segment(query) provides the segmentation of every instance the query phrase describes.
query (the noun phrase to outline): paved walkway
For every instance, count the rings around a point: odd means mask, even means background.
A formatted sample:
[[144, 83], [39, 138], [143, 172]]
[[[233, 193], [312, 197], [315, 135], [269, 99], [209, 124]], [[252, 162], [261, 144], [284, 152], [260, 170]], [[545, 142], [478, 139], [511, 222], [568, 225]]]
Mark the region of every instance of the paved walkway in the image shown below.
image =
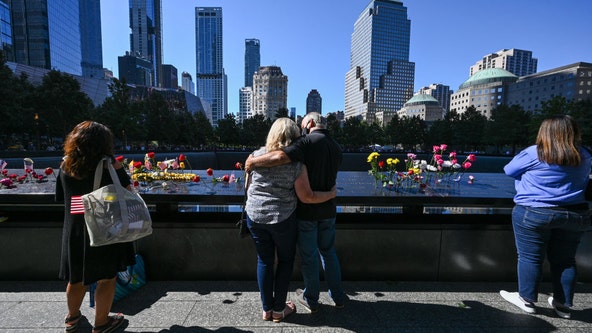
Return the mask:
[[[310, 315], [303, 307], [298, 307], [297, 312], [281, 323], [265, 322], [260, 319], [260, 302], [256, 282], [252, 281], [205, 282], [201, 281], [152, 281], [135, 293], [114, 305], [113, 311], [124, 313], [129, 321], [124, 332], [172, 332], [176, 333], [203, 332], [280, 332], [284, 333], [315, 332], [479, 332], [592, 332], [592, 284], [578, 285], [574, 310], [571, 321], [558, 318], [546, 302], [550, 288], [548, 284], [543, 284], [538, 304], [540, 308], [536, 315], [528, 315], [502, 300], [498, 293], [499, 289], [515, 290], [515, 283], [444, 283], [422, 282], [345, 282], [344, 286], [350, 298], [344, 309], [334, 308], [326, 293], [321, 294], [323, 304], [319, 312]], [[13, 333], [63, 332], [63, 320], [66, 308], [63, 282], [51, 281], [0, 282], [0, 333]], [[88, 293], [81, 311], [87, 317], [79, 332], [90, 332], [93, 320], [93, 309], [88, 307]], [[294, 282], [291, 291], [300, 286], [299, 282]], [[295, 302], [295, 293], [289, 295]]]

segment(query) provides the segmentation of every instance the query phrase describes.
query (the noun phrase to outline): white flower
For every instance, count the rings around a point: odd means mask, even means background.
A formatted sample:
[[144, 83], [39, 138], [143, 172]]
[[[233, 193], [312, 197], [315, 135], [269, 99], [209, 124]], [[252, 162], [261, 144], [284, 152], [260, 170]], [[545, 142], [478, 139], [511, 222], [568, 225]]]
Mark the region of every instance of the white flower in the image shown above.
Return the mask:
[[427, 170], [430, 171], [435, 172], [439, 170], [434, 166], [432, 165], [427, 165]]
[[448, 161], [444, 161], [442, 164], [442, 167], [448, 168], [452, 166], [452, 162]]

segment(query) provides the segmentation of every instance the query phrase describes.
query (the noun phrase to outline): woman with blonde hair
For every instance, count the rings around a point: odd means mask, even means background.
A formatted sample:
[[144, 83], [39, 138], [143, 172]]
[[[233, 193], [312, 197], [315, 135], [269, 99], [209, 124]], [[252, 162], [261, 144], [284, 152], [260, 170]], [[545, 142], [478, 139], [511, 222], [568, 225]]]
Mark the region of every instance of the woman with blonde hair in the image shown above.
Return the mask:
[[[336, 196], [336, 189], [326, 192], [313, 192], [309, 184], [306, 166], [300, 163], [292, 163], [268, 168], [258, 168], [250, 173], [250, 182], [248, 186], [246, 207], [247, 221], [258, 254], [257, 275], [263, 310], [262, 319], [279, 322], [296, 310], [295, 305], [290, 301], [286, 301], [289, 285], [293, 270], [298, 231], [294, 218], [294, 214], [298, 200], [309, 203], [317, 203], [329, 200]], [[297, 124], [289, 118], [279, 118], [272, 125], [267, 137], [266, 145], [252, 154], [259, 156], [271, 151], [278, 150], [289, 145], [301, 135]], [[274, 268], [277, 255], [277, 266]]]
[[[120, 163], [113, 158], [113, 135], [109, 128], [99, 123], [91, 121], [84, 121], [76, 126], [67, 136], [64, 146], [64, 155], [56, 185], [56, 200], [65, 202], [65, 213], [62, 240], [62, 247], [60, 277], [68, 281], [66, 292], [68, 314], [65, 319], [66, 332], [77, 332], [82, 315], [80, 308], [88, 286], [97, 282], [95, 294], [95, 317], [93, 333], [115, 332], [125, 322], [122, 314], [109, 315], [114, 297], [116, 285], [116, 276], [118, 272], [126, 270], [127, 266], [135, 263], [133, 243], [121, 243], [95, 247], [91, 247], [85, 223], [81, 196], [93, 191], [94, 173], [100, 160], [107, 156], [111, 158], [122, 186], [127, 187], [130, 183], [130, 179]], [[100, 187], [112, 183], [109, 172], [104, 172]]]
[[543, 264], [546, 256], [550, 264], [551, 278], [553, 289], [553, 296], [548, 298], [548, 303], [552, 306], [559, 317], [567, 319], [571, 317], [570, 309], [573, 305], [574, 290], [577, 274], [575, 255], [582, 236], [591, 224], [590, 213], [585, 197], [585, 192], [592, 166], [592, 158], [589, 151], [581, 146], [581, 136], [579, 126], [571, 116], [561, 115], [545, 119], [540, 126], [535, 145], [528, 147], [513, 158], [504, 168], [505, 173], [515, 179], [516, 194], [514, 198], [515, 206], [512, 213], [512, 220], [518, 256], [518, 292], [500, 291], [501, 297], [528, 313], [535, 313]]

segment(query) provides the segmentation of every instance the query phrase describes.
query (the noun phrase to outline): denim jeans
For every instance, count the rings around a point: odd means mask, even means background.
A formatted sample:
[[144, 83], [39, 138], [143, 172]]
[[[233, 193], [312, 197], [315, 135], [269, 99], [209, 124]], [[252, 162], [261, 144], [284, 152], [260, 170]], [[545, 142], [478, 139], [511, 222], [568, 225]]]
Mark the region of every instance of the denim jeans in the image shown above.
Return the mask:
[[577, 273], [575, 255], [583, 233], [590, 227], [590, 214], [589, 210], [574, 211], [551, 208], [528, 207], [518, 205], [513, 208], [512, 219], [515, 239], [518, 255], [518, 283], [520, 296], [527, 301], [536, 302], [538, 298], [538, 287], [542, 277], [542, 267], [546, 256], [549, 260], [553, 290], [553, 296], [555, 301], [566, 306], [572, 306]]
[[312, 307], [316, 307], [318, 304], [320, 289], [319, 254], [321, 260], [330, 296], [336, 303], [343, 303], [345, 296], [342, 287], [340, 263], [334, 247], [335, 239], [335, 218], [331, 218], [315, 221], [296, 219], [298, 223], [298, 245], [301, 258], [301, 270], [305, 287], [304, 292], [304, 296], [308, 303]]
[[[281, 222], [274, 224], [260, 224], [253, 222], [247, 215], [247, 223], [254, 241], [258, 257], [257, 272], [257, 277], [263, 309], [265, 311], [273, 310], [278, 312], [284, 310], [288, 292], [290, 280], [292, 276], [295, 257], [297, 237], [298, 234], [296, 221], [293, 216]], [[274, 268], [277, 254], [277, 269]]]

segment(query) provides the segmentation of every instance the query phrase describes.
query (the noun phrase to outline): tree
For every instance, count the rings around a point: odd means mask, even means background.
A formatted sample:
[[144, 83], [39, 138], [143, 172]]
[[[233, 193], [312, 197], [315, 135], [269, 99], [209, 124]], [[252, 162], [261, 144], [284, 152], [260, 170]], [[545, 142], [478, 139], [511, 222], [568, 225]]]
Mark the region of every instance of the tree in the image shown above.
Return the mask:
[[361, 145], [367, 145], [368, 141], [365, 136], [365, 132], [364, 125], [361, 120], [357, 117], [350, 117], [345, 120], [342, 133], [344, 134], [337, 141], [341, 143], [345, 146], [351, 148], [355, 148]]
[[275, 118], [274, 119], [282, 118], [285, 117], [289, 117], [289, 110], [286, 108], [281, 108], [277, 110], [275, 114]]
[[35, 105], [35, 111], [38, 115], [40, 120], [40, 127], [44, 124], [48, 127], [48, 131], [52, 134], [60, 135], [63, 139], [80, 122], [90, 119], [90, 115], [94, 108], [92, 101], [87, 95], [80, 90], [80, 85], [77, 80], [70, 75], [55, 70], [51, 70], [43, 77], [41, 85], [35, 89], [36, 102]]
[[264, 115], [260, 114], [257, 114], [252, 117], [245, 119], [242, 124], [242, 128], [240, 130], [240, 141], [241, 145], [251, 147], [256, 147], [265, 145], [267, 134], [271, 126], [271, 119], [266, 119]]
[[337, 118], [335, 114], [331, 113], [332, 114], [327, 115], [326, 120], [327, 118], [327, 128], [333, 138], [339, 138], [341, 135], [342, 130], [340, 121]]
[[469, 150], [473, 151], [477, 150], [482, 146], [483, 136], [487, 122], [487, 118], [472, 106], [469, 106], [460, 116], [460, 120], [455, 127], [455, 142], [461, 145], [463, 151]]
[[147, 145], [151, 141], [158, 141], [159, 146], [174, 143], [173, 139], [179, 131], [179, 127], [176, 121], [174, 111], [170, 110], [164, 97], [159, 93], [153, 90], [141, 104], [145, 113], [146, 119], [146, 135], [144, 139]]
[[524, 146], [528, 144], [529, 140], [529, 131], [528, 131], [531, 115], [520, 106], [516, 105], [508, 106], [503, 104], [491, 110], [492, 114], [486, 126], [486, 133], [487, 143], [494, 145], [496, 147], [495, 151], [499, 153], [502, 146], [511, 146], [511, 150], [512, 156], [516, 151], [518, 146]]
[[218, 120], [218, 125], [215, 131], [215, 135], [219, 143], [227, 146], [238, 145], [239, 143], [239, 130], [236, 119], [234, 114], [228, 114], [222, 119]]
[[423, 146], [425, 141], [426, 133], [426, 124], [422, 119], [417, 116], [409, 117], [405, 116], [401, 118], [400, 130], [399, 131], [401, 135], [401, 142], [406, 150], [415, 150], [417, 145]]
[[6, 64], [3, 51], [0, 49], [0, 114], [3, 124], [3, 129], [0, 134], [0, 147], [11, 144], [16, 140], [23, 142], [25, 138], [24, 133], [32, 134], [32, 126], [34, 119], [34, 112], [32, 107], [34, 87], [29, 83], [25, 74], [17, 78]]
[[194, 144], [202, 146], [207, 146], [214, 142], [214, 130], [205, 113], [203, 112], [198, 112], [193, 115], [195, 122], [195, 128], [193, 129], [195, 138]]

